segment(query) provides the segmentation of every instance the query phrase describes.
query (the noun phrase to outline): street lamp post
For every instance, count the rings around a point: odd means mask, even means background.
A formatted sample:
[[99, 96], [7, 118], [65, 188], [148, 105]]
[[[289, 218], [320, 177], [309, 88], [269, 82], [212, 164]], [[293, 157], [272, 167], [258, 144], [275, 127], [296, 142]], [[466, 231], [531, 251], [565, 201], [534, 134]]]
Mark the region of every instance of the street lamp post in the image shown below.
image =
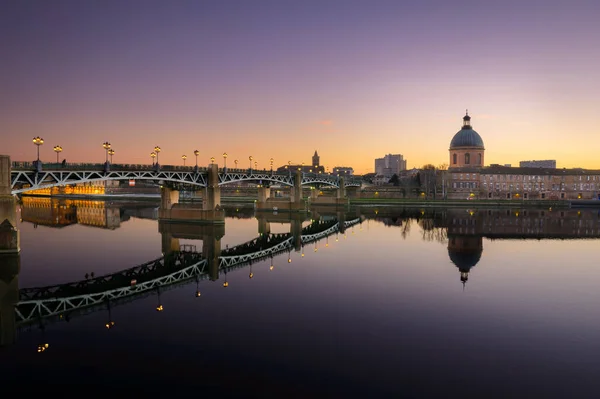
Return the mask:
[[234, 160], [235, 167], [237, 170], [238, 160], [237, 159]]
[[156, 155], [156, 165], [159, 165], [159, 162], [158, 155], [161, 150], [162, 149], [158, 146], [155, 146], [154, 151], [154, 152]]
[[214, 163], [215, 158], [213, 157], [210, 158], [211, 164], [215, 164]]
[[181, 157], [183, 160], [183, 166], [187, 165], [186, 164], [187, 155], [186, 157], [186, 155], [182, 155]]
[[270, 158], [270, 162], [271, 174], [273, 174], [273, 167], [274, 159], [272, 158]]
[[249, 156], [250, 165], [249, 167], [251, 171], [252, 169], [252, 165], [253, 157], [251, 156]]
[[108, 151], [111, 147], [111, 144], [108, 142], [104, 142], [103, 145], [104, 150], [105, 148], [106, 154], [106, 163], [108, 163]]
[[156, 158], [156, 156], [157, 156], [155, 152], [151, 152], [150, 155], [152, 159], [152, 165], [154, 166], [155, 163], [154, 158]]
[[59, 153], [63, 151], [62, 147], [59, 145], [55, 146], [54, 146], [53, 150], [56, 152], [57, 158], [57, 163], [59, 163]]
[[33, 138], [33, 142], [37, 147], [37, 162], [39, 162], [40, 161], [39, 156], [39, 148], [44, 142], [43, 138], [41, 138], [38, 136]]
[[115, 153], [114, 149], [111, 148], [108, 152], [108, 155], [110, 155], [110, 162], [112, 165], [113, 161], [113, 159], [112, 161], [113, 156]]
[[196, 161], [195, 160], [196, 164], [196, 169], [198, 166], [198, 160], [199, 150], [195, 150], [194, 153]]
[[254, 162], [255, 170], [259, 169], [257, 167], [257, 161]]
[[223, 154], [224, 162], [224, 167], [225, 171], [227, 167], [226, 164], [226, 160], [228, 155], [225, 151]]

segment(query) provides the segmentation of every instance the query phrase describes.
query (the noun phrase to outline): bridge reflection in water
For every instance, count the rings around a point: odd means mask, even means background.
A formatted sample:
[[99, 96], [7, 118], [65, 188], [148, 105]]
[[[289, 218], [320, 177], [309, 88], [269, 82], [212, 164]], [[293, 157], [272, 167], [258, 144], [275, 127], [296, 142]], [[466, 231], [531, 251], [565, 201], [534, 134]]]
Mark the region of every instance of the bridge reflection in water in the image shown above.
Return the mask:
[[[597, 210], [503, 209], [429, 209], [384, 207], [380, 208], [359, 208], [324, 216], [317, 208], [310, 214], [254, 214], [252, 210], [240, 210], [227, 209], [226, 213], [244, 217], [256, 217], [258, 224], [258, 236], [250, 241], [225, 249], [221, 249], [221, 240], [225, 233], [225, 225], [198, 225], [187, 223], [167, 223], [159, 220], [163, 256], [140, 265], [108, 275], [53, 286], [18, 289], [18, 278], [20, 263], [19, 248], [2, 254], [0, 261], [0, 323], [2, 344], [9, 344], [15, 341], [16, 331], [38, 326], [42, 328], [49, 323], [97, 311], [108, 311], [107, 329], [114, 325], [110, 308], [150, 295], [158, 295], [157, 311], [163, 310], [159, 293], [185, 284], [196, 283], [196, 296], [200, 296], [200, 282], [204, 280], [216, 281], [223, 277], [223, 286], [228, 287], [227, 273], [270, 259], [272, 265], [276, 256], [287, 257], [289, 262], [292, 249], [303, 253], [305, 245], [342, 233], [350, 226], [373, 220], [400, 229], [406, 235], [415, 222], [420, 226], [424, 240], [436, 240], [447, 244], [449, 258], [459, 270], [461, 283], [466, 283], [472, 269], [480, 261], [483, 251], [483, 239], [575, 239], [600, 237], [600, 218]], [[130, 214], [155, 219], [157, 212], [146, 204], [135, 207], [96, 201], [76, 201], [35, 198], [36, 201], [22, 201], [21, 210], [22, 221], [57, 226], [67, 226], [81, 220], [85, 223], [90, 219], [80, 218], [78, 213], [99, 215], [96, 222], [88, 224], [106, 229], [116, 225], [113, 220], [126, 221]], [[1, 216], [8, 221], [10, 226], [4, 224], [3, 237], [15, 237], [15, 220], [14, 205], [6, 206]], [[291, 224], [289, 233], [271, 234], [269, 225], [274, 222]], [[201, 250], [179, 243], [180, 239], [202, 240]], [[86, 207], [99, 210], [94, 214]], [[311, 223], [303, 227], [308, 219]], [[249, 278], [254, 277], [250, 269]], [[43, 344], [38, 350], [45, 350]]]
[[[100, 310], [109, 311], [112, 307], [151, 295], [158, 295], [157, 311], [164, 310], [160, 300], [160, 292], [196, 281], [196, 296], [200, 296], [199, 283], [203, 280], [217, 281], [222, 274], [224, 278], [223, 286], [228, 287], [227, 273], [266, 259], [271, 259], [271, 267], [276, 256], [287, 254], [289, 263], [291, 251], [302, 251], [304, 245], [325, 239], [334, 234], [344, 233], [346, 228], [362, 222], [363, 218], [356, 216], [346, 221], [346, 215], [338, 212], [338, 216], [323, 218], [318, 215], [299, 214], [263, 215], [257, 216], [259, 234], [256, 238], [230, 248], [221, 249], [221, 240], [225, 233], [225, 225], [200, 225], [192, 223], [178, 223], [159, 221], [158, 226], [161, 237], [163, 256], [140, 265], [108, 275], [51, 286], [18, 289], [18, 263], [21, 257], [17, 252], [9, 259], [2, 259], [1, 270], [8, 274], [5, 278], [10, 295], [2, 295], [2, 344], [14, 342], [15, 336], [14, 331], [35, 326], [42, 328], [49, 323]], [[123, 212], [119, 206], [101, 201], [77, 201], [36, 198], [23, 201], [21, 208], [22, 221], [61, 227], [80, 220], [79, 213], [90, 214], [90, 208], [98, 211], [96, 222], [87, 225], [105, 228], [116, 225], [110, 221], [116, 219], [112, 215], [126, 215], [131, 209]], [[271, 234], [269, 225], [273, 222], [290, 224], [290, 233]], [[199, 251], [193, 246], [179, 244], [180, 239], [202, 240], [202, 247]], [[114, 320], [109, 320], [106, 324], [107, 329], [114, 326]], [[141, 213], [147, 216], [154, 213], [145, 211]], [[304, 221], [311, 222], [303, 228]], [[45, 351], [43, 344], [38, 350]]]

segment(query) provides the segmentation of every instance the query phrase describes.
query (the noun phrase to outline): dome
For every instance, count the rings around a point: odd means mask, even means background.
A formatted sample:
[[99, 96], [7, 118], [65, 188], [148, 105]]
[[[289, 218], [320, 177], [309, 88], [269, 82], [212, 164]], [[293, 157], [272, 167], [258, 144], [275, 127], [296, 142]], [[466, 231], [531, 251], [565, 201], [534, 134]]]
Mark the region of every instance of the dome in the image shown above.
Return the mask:
[[476, 131], [472, 129], [470, 122], [471, 118], [468, 114], [468, 109], [463, 119], [463, 125], [460, 131], [456, 133], [452, 140], [451, 139], [450, 148], [451, 150], [456, 148], [467, 147], [484, 149], [484, 145], [481, 137]]
[[482, 250], [470, 251], [454, 251], [449, 249], [448, 252], [449, 257], [453, 264], [458, 267], [461, 272], [468, 272], [472, 268], [478, 263], [480, 259], [482, 254]]
[[480, 135], [476, 131], [469, 127], [469, 128], [464, 127], [458, 132], [457, 132], [451, 141], [450, 145], [450, 149], [462, 147], [474, 147], [484, 149], [483, 141]]

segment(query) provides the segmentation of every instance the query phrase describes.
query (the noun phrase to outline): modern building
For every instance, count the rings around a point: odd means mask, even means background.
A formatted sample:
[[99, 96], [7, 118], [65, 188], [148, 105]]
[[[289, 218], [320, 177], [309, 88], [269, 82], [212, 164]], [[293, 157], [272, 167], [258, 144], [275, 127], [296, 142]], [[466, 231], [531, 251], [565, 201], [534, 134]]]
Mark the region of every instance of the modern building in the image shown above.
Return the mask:
[[534, 160], [530, 161], [520, 161], [519, 167], [535, 168], [556, 168], [556, 160]]
[[553, 167], [513, 167], [497, 165], [484, 166], [484, 154], [485, 150], [482, 138], [470, 125], [471, 118], [467, 113], [463, 119], [463, 127], [452, 139], [450, 145], [450, 166], [443, 179], [439, 179], [442, 183], [441, 191], [447, 199], [520, 199], [524, 200], [539, 199], [600, 199], [600, 170], [593, 170], [577, 168], [567, 169], [557, 169]]
[[394, 174], [398, 175], [407, 168], [407, 163], [402, 154], [386, 154], [383, 158], [379, 158], [375, 159], [375, 174], [383, 176], [385, 178], [391, 178]]

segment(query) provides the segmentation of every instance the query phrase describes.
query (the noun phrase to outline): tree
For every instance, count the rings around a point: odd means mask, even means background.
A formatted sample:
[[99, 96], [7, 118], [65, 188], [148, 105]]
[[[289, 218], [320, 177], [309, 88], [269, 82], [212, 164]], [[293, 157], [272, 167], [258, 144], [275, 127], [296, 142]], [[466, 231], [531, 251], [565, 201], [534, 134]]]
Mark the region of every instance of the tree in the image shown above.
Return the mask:
[[389, 183], [393, 184], [393, 186], [398, 186], [400, 185], [400, 181], [398, 176], [399, 175], [395, 174], [390, 178]]

